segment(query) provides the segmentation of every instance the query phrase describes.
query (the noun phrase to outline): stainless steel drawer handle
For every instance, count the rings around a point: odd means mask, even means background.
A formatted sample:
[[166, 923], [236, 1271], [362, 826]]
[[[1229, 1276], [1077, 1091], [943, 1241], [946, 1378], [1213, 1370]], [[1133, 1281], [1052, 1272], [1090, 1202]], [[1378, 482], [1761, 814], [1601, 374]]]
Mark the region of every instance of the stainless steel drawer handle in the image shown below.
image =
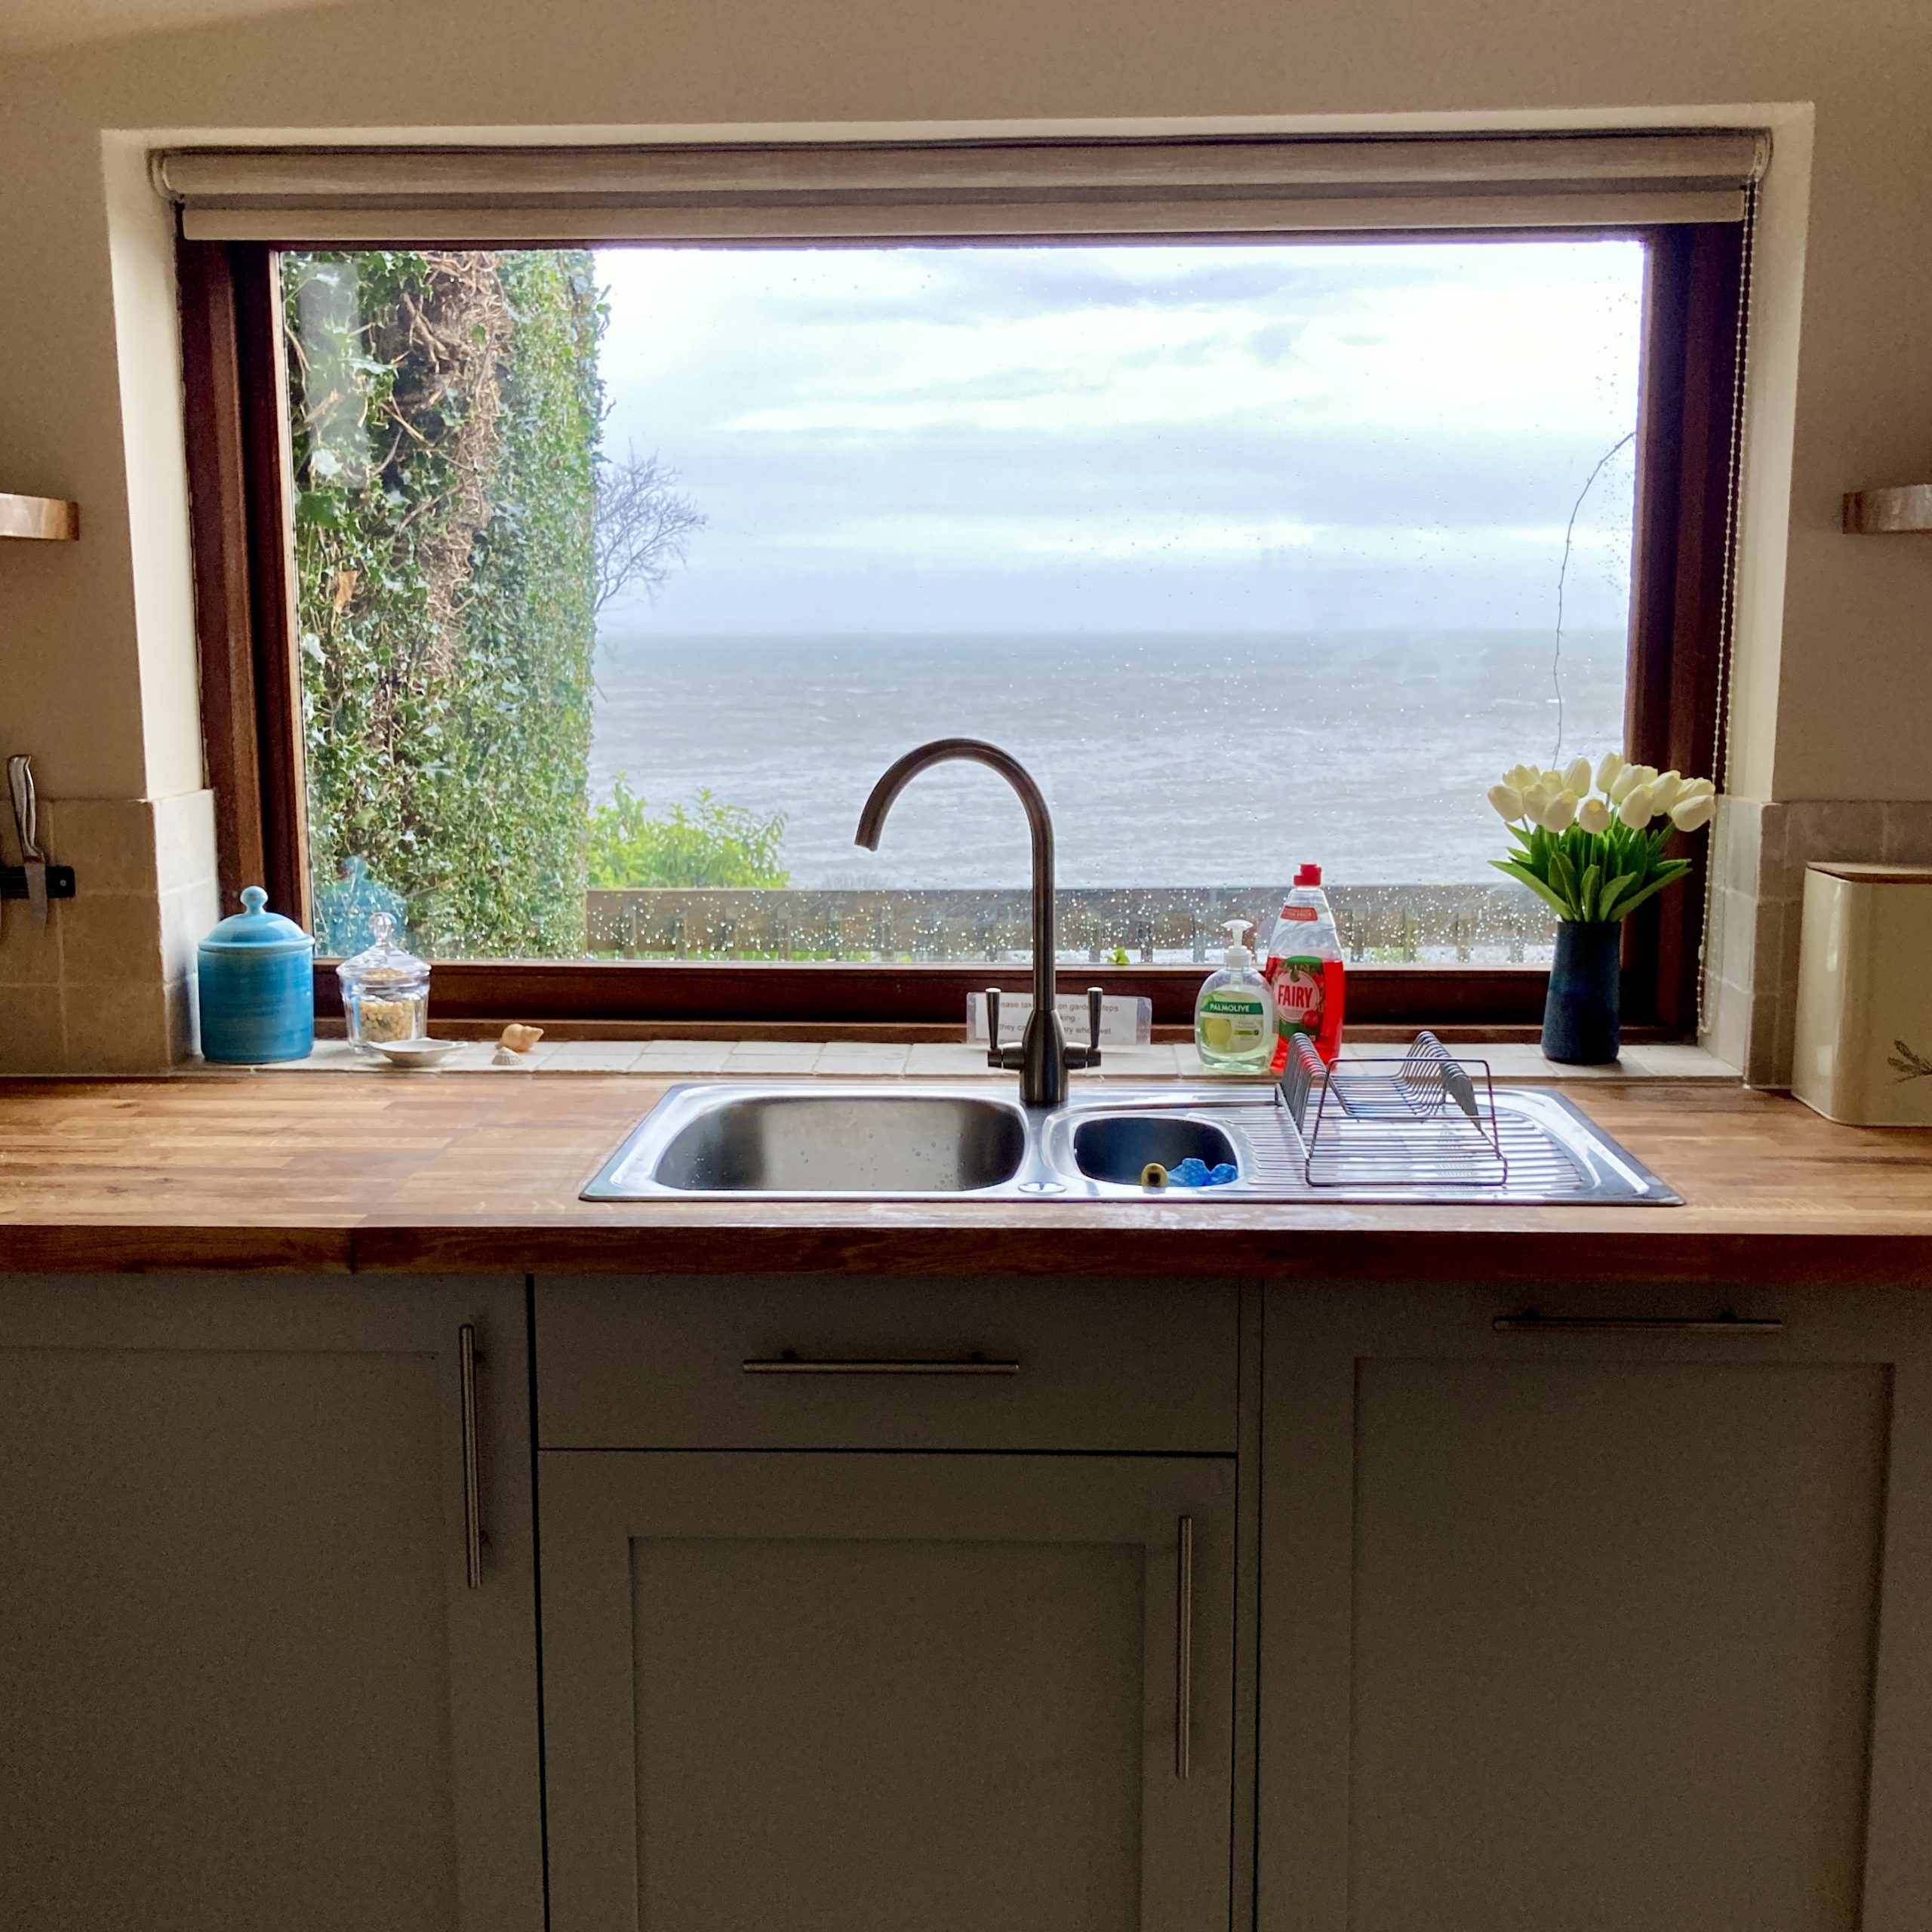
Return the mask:
[[459, 1358], [466, 1566], [467, 1586], [473, 1590], [481, 1587], [483, 1537], [481, 1515], [476, 1363], [481, 1358], [476, 1347], [475, 1325], [464, 1323], [459, 1330]]
[[1020, 1374], [1020, 1364], [1018, 1360], [988, 1358], [977, 1352], [962, 1357], [928, 1358], [803, 1358], [788, 1349], [774, 1357], [746, 1358], [741, 1366], [746, 1374], [863, 1376], [866, 1375], [980, 1376], [1011, 1377]]
[[1567, 1333], [1690, 1334], [1750, 1337], [1780, 1334], [1785, 1325], [1779, 1318], [1740, 1318], [1729, 1314], [1715, 1318], [1577, 1316], [1570, 1317], [1542, 1316], [1531, 1311], [1518, 1315], [1495, 1317], [1492, 1326], [1497, 1333]]
[[1176, 1622], [1175, 1775], [1178, 1780], [1187, 1780], [1191, 1769], [1192, 1614], [1193, 1611], [1193, 1521], [1190, 1515], [1178, 1518]]

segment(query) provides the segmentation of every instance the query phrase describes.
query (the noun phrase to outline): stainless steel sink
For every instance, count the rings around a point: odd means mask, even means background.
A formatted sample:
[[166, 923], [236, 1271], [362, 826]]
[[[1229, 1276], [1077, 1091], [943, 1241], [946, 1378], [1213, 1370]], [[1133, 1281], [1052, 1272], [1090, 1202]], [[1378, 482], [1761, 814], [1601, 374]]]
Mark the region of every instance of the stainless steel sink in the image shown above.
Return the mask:
[[[1264, 1084], [1091, 1083], [1057, 1106], [1029, 1109], [979, 1084], [803, 1081], [693, 1083], [671, 1088], [583, 1192], [585, 1199], [608, 1201], [705, 1198], [1150, 1199], [1211, 1213], [1214, 1201], [1266, 1201], [1675, 1204], [1679, 1197], [1564, 1098], [1543, 1091], [1497, 1088], [1494, 1097], [1497, 1136], [1508, 1173], [1498, 1185], [1457, 1186], [1419, 1163], [1414, 1180], [1392, 1179], [1386, 1160], [1373, 1184], [1312, 1185], [1306, 1145], [1278, 1088]], [[1146, 1189], [1139, 1177], [1149, 1161], [1172, 1168], [1192, 1155], [1211, 1166], [1232, 1161], [1238, 1178], [1217, 1187]]]
[[[663, 1123], [673, 1131], [648, 1168], [649, 1177], [661, 1189], [678, 1192], [894, 1195], [957, 1194], [995, 1187], [1016, 1177], [1027, 1149], [1024, 1112], [1010, 1101], [957, 1092], [870, 1091], [860, 1094], [685, 1088], [677, 1090], [684, 1104]], [[707, 1094], [721, 1096], [719, 1104], [703, 1104]]]

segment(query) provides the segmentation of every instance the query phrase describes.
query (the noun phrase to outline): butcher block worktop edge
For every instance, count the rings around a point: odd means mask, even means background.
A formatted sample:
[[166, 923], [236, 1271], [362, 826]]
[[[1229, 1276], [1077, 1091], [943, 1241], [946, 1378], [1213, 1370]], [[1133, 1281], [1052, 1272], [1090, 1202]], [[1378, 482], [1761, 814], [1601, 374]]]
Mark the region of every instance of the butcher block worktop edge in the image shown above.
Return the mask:
[[149, 1272], [242, 1269], [303, 1272], [1164, 1275], [1260, 1277], [1744, 1282], [1932, 1286], [1932, 1130], [1868, 1130], [1832, 1125], [1791, 1100], [1715, 1082], [1597, 1082], [1566, 1091], [1594, 1120], [1685, 1195], [1678, 1209], [1245, 1204], [1200, 1198], [1134, 1202], [685, 1201], [586, 1204], [577, 1191], [671, 1082], [635, 1074], [492, 1081], [382, 1074], [296, 1080], [202, 1075], [178, 1080], [0, 1082], [0, 1272]]

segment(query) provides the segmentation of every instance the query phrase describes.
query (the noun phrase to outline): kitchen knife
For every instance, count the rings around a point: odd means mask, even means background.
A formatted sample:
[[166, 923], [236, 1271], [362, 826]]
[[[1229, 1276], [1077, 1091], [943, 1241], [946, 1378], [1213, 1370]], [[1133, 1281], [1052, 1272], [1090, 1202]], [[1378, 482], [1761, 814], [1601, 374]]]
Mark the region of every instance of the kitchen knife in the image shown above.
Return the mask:
[[38, 842], [37, 800], [29, 755], [21, 754], [11, 756], [8, 761], [8, 779], [15, 826], [21, 851], [29, 899], [36, 927], [44, 931], [48, 918], [47, 862]]

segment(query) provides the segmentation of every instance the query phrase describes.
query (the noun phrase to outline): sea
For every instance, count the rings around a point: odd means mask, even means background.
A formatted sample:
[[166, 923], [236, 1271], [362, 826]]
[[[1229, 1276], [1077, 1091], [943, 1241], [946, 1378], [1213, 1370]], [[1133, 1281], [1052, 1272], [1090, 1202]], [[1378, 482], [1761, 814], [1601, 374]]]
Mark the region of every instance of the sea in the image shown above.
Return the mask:
[[1063, 884], [1150, 886], [1280, 882], [1305, 860], [1321, 863], [1331, 881], [1362, 884], [1491, 881], [1504, 835], [1483, 794], [1512, 764], [1558, 764], [1622, 746], [1626, 647], [1620, 632], [1412, 631], [1227, 635], [611, 635], [599, 644], [592, 764], [594, 798], [620, 778], [657, 808], [712, 798], [783, 822], [783, 860], [794, 886], [823, 888], [1015, 886], [1027, 881], [1029, 847], [1021, 811], [1004, 782], [984, 768], [953, 764], [917, 778], [894, 807], [876, 856], [854, 847], [852, 832], [872, 783], [895, 758], [929, 738], [971, 735], [1000, 744], [1032, 771], [1050, 801]]

